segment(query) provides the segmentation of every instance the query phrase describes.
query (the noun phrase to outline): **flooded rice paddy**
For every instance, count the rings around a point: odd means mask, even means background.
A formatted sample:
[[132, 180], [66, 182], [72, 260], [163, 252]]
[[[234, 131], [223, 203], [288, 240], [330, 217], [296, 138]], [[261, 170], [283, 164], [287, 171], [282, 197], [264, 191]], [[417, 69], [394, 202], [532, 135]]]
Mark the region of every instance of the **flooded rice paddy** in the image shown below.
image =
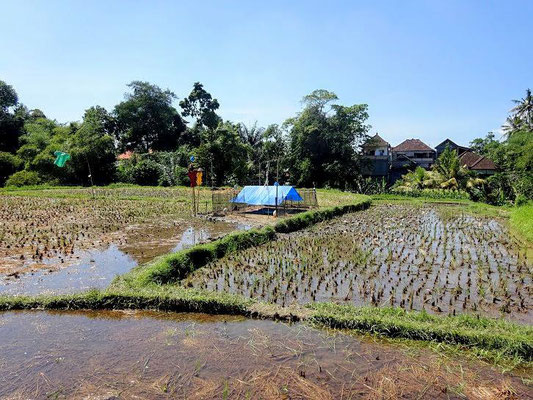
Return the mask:
[[341, 399], [416, 398], [449, 399], [466, 397], [476, 399], [510, 399], [527, 398], [529, 389], [518, 376], [504, 375], [487, 365], [472, 361], [458, 361], [450, 357], [442, 357], [426, 349], [361, 337], [337, 331], [323, 331], [299, 324], [291, 325], [270, 321], [248, 320], [241, 317], [147, 312], [26, 312], [0, 312], [0, 397], [4, 399], [126, 399], [130, 398], [143, 399]]
[[[157, 190], [151, 192], [138, 188], [104, 190], [96, 199], [87, 196], [91, 189], [69, 189], [38, 191], [39, 196], [0, 196], [0, 292], [9, 294], [66, 293], [107, 286], [115, 276], [126, 272], [136, 265], [146, 262], [159, 255], [174, 251], [224, 235], [236, 229], [249, 229], [248, 225], [221, 221], [213, 222], [191, 217], [187, 204], [182, 197], [170, 198], [182, 192]], [[150, 198], [129, 199], [144, 192]], [[81, 191], [85, 197], [79, 197]], [[164, 195], [164, 200], [157, 197]]]
[[464, 213], [461, 208], [442, 205], [396, 205], [376, 205], [368, 210], [348, 215], [320, 224], [309, 230], [286, 235], [276, 241], [216, 261], [197, 271], [181, 284], [187, 286], [239, 294], [283, 305], [312, 302], [329, 301], [358, 305], [393, 306], [436, 313], [452, 314], [470, 312], [491, 316], [503, 316], [519, 321], [533, 323], [532, 296], [532, 267], [525, 246], [510, 234], [504, 222], [488, 217]]

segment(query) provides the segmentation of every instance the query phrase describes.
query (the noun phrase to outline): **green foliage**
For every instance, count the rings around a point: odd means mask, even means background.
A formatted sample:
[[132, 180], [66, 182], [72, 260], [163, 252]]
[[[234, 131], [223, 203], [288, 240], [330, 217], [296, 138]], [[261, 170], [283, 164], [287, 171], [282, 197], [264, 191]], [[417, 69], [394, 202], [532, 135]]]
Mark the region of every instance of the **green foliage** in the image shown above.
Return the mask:
[[22, 164], [22, 160], [18, 157], [10, 153], [4, 152], [0, 152], [0, 186], [3, 186], [9, 176], [16, 172], [20, 168]]
[[506, 124], [504, 124], [503, 129], [509, 138], [513, 136], [517, 132], [522, 130], [533, 131], [533, 98], [531, 90], [527, 88], [525, 97], [519, 100], [512, 100], [515, 105], [511, 111], [511, 115], [507, 119]]
[[511, 211], [510, 222], [512, 227], [517, 231], [530, 242], [533, 243], [533, 204], [529, 203], [515, 208]]
[[18, 106], [18, 96], [14, 88], [3, 81], [0, 80], [0, 152], [15, 152], [19, 145], [19, 138], [22, 134], [23, 120], [24, 122], [23, 115], [24, 108]]
[[123, 160], [118, 163], [117, 172], [117, 178], [119, 182], [135, 184], [169, 186], [181, 186], [190, 184], [187, 175], [187, 165], [192, 151], [184, 145], [174, 152], [156, 152], [151, 154], [135, 155], [130, 160]]
[[142, 159], [134, 165], [132, 173], [132, 178], [134, 183], [141, 185], [150, 186], [157, 186], [160, 180], [162, 173], [161, 167], [158, 163], [153, 160], [149, 159]]
[[216, 113], [216, 111], [219, 107], [219, 103], [217, 99], [213, 99], [210, 93], [205, 90], [200, 82], [195, 82], [192, 90], [188, 97], [182, 100], [179, 104], [183, 111], [183, 117], [191, 116], [196, 119], [196, 123], [198, 127], [214, 130], [223, 121]]
[[[85, 113], [82, 124], [75, 132], [72, 138], [72, 143], [67, 149], [70, 153], [72, 157], [71, 168], [76, 179], [75, 183], [87, 184], [93, 182], [100, 185], [109, 183], [113, 181], [115, 176], [115, 149], [113, 136], [114, 122], [112, 118], [104, 108], [97, 106], [89, 108]], [[91, 174], [92, 180], [86, 179]]]
[[358, 145], [366, 138], [369, 127], [365, 122], [368, 118], [367, 105], [363, 104], [349, 106], [333, 105], [327, 109], [328, 104], [337, 99], [336, 94], [322, 90], [317, 90], [304, 98], [305, 109], [297, 117], [287, 120], [285, 125], [289, 130], [290, 149], [287, 164], [291, 174], [290, 181], [298, 186], [307, 187], [315, 185], [321, 187], [351, 188], [355, 186], [355, 182], [360, 173], [360, 156], [356, 150]]
[[458, 180], [462, 178], [466, 175], [466, 171], [461, 167], [460, 163], [459, 158], [456, 151], [451, 149], [448, 145], [436, 161], [434, 167], [433, 167], [436, 172], [438, 172], [444, 181], [448, 181], [452, 179]]
[[210, 243], [198, 245], [188, 249], [175, 253], [167, 255], [160, 259], [140, 273], [139, 280], [145, 284], [153, 282], [160, 284], [166, 283], [183, 279], [191, 272], [218, 258], [222, 258], [226, 254], [251, 247], [260, 245], [274, 238], [275, 234], [274, 229], [267, 227], [260, 230], [252, 230], [233, 233]]
[[499, 166], [500, 172], [488, 179], [484, 188], [475, 192], [473, 197], [478, 200], [498, 205], [509, 204], [521, 198], [528, 200], [533, 199], [533, 99], [529, 88], [524, 98], [520, 100], [514, 100], [515, 106], [511, 111], [506, 123], [503, 127], [506, 137], [504, 141], [497, 141], [494, 134], [490, 133], [483, 139], [475, 139], [471, 144], [475, 150], [491, 159]]
[[203, 132], [202, 145], [197, 149], [198, 163], [207, 173], [208, 179], [212, 179], [215, 186], [220, 186], [225, 183], [231, 185], [243, 183], [248, 174], [247, 163], [248, 148], [242, 142], [239, 135], [239, 126], [226, 121], [214, 130], [208, 129]]
[[147, 82], [133, 81], [128, 86], [132, 92], [125, 95], [126, 100], [115, 106], [114, 113], [116, 120], [116, 133], [121, 149], [132, 149], [142, 152], [166, 150], [173, 150], [177, 147], [179, 136], [185, 129], [185, 124], [172, 104], [176, 96], [169, 90], [164, 90]]
[[39, 175], [33, 171], [22, 170], [24, 171], [19, 171], [15, 173], [8, 178], [6, 182], [6, 186], [13, 186], [17, 187], [28, 186], [32, 186], [39, 185], [41, 182]]
[[482, 198], [486, 181], [476, 177], [460, 165], [460, 161], [456, 151], [447, 147], [435, 162], [432, 171], [427, 171], [421, 167], [417, 167], [414, 171], [410, 171], [394, 184], [391, 190], [392, 193], [397, 194], [414, 197], [438, 198], [461, 199], [471, 199], [479, 200]]

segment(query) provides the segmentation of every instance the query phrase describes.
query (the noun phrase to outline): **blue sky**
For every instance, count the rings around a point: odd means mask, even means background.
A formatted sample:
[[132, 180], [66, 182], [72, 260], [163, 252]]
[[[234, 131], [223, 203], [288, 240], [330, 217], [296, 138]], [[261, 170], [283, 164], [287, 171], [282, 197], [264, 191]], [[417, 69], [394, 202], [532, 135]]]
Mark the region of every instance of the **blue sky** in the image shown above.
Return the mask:
[[195, 81], [200, 81], [221, 103], [220, 113], [224, 118], [249, 124], [257, 120], [260, 125], [282, 122], [300, 109], [302, 96], [318, 88], [334, 91], [342, 104], [368, 103], [372, 133], [377, 131], [394, 145], [406, 138], [418, 137], [433, 146], [448, 136], [462, 145], [500, 127], [512, 105], [511, 99], [523, 97], [526, 87], [533, 87], [533, 53], [531, 49], [533, 1], [468, 1], [464, 0], [420, 1], [142, 1], [0, 1], [2, 15], [0, 27], [0, 78], [14, 86], [22, 102], [31, 108], [40, 108], [48, 116], [62, 122], [80, 119], [85, 109], [98, 104], [110, 109], [123, 98], [127, 83], [133, 80], [145, 80], [170, 89], [180, 97], [186, 97]]

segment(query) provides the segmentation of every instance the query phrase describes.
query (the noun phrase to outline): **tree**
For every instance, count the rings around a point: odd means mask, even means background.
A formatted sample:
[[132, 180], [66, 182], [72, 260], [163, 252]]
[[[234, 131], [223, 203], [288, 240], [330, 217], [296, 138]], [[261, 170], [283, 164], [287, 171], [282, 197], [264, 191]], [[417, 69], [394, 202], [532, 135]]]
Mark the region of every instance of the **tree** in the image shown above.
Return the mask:
[[212, 181], [216, 185], [243, 183], [248, 174], [247, 163], [247, 146], [243, 144], [238, 133], [239, 129], [238, 125], [228, 122], [219, 125], [216, 130], [209, 129], [205, 131], [201, 146], [198, 149], [198, 162], [207, 173], [207, 179]]
[[116, 120], [116, 136], [119, 142], [121, 150], [128, 149], [136, 150], [140, 152], [172, 150], [176, 149], [180, 134], [185, 131], [186, 126], [180, 115], [172, 105], [176, 95], [169, 90], [164, 90], [147, 82], [133, 81], [128, 86], [132, 92], [125, 94], [125, 100], [117, 105], [114, 110], [114, 116]]
[[448, 145], [436, 161], [433, 167], [433, 169], [441, 175], [444, 180], [456, 179], [457, 180], [465, 174], [461, 167], [459, 158], [456, 151], [451, 149]]
[[321, 113], [325, 106], [330, 103], [339, 99], [336, 94], [332, 92], [322, 89], [318, 89], [307, 95], [303, 97], [302, 102], [308, 107], [316, 107]]
[[248, 155], [248, 168], [251, 177], [259, 177], [259, 171], [261, 170], [261, 166], [263, 151], [263, 140], [264, 128], [257, 126], [257, 123], [251, 126], [247, 126], [241, 123], [236, 126], [238, 126], [238, 133], [242, 143], [247, 147]]
[[183, 99], [179, 104], [182, 109], [182, 113], [184, 117], [190, 116], [196, 119], [196, 124], [202, 128], [215, 129], [223, 121], [216, 113], [216, 111], [219, 107], [219, 103], [217, 99], [212, 98], [211, 94], [206, 91], [200, 82], [194, 82], [193, 89], [187, 98]]
[[22, 133], [22, 129], [24, 122], [23, 116], [20, 110], [23, 110], [22, 106], [18, 106], [18, 96], [14, 88], [3, 81], [0, 80], [0, 151], [15, 153], [19, 145], [19, 138]]
[[[98, 106], [90, 108], [85, 112], [82, 123], [72, 137], [72, 144], [68, 147], [71, 153], [72, 159], [71, 165], [76, 179], [79, 183], [86, 184], [92, 182], [99, 184], [106, 184], [111, 183], [114, 177], [116, 156], [113, 135], [115, 123], [111, 115], [102, 107]], [[92, 179], [88, 178], [90, 174]]]
[[519, 100], [512, 100], [516, 105], [511, 111], [512, 114], [520, 120], [524, 124], [527, 129], [533, 129], [533, 98], [531, 90], [527, 88], [525, 97]]
[[485, 138], [476, 138], [470, 142], [470, 148], [475, 152], [488, 157], [492, 159], [491, 154], [493, 154], [497, 148], [501, 145], [501, 142], [495, 139], [495, 135], [493, 132], [489, 132]]
[[0, 152], [0, 186], [4, 185], [9, 176], [13, 174], [19, 170], [21, 165], [22, 165], [22, 161], [16, 156], [10, 153], [4, 152]]
[[367, 133], [370, 127], [365, 123], [368, 118], [367, 105], [361, 104], [350, 106], [333, 105], [326, 111], [327, 105], [338, 98], [334, 93], [319, 89], [304, 97], [303, 102], [306, 108], [294, 118], [287, 120], [285, 125], [289, 130], [290, 147], [288, 161], [288, 166], [291, 173], [291, 182], [301, 186], [329, 186], [343, 188], [354, 187], [356, 180], [360, 175], [360, 157], [357, 151], [359, 144], [367, 137]]

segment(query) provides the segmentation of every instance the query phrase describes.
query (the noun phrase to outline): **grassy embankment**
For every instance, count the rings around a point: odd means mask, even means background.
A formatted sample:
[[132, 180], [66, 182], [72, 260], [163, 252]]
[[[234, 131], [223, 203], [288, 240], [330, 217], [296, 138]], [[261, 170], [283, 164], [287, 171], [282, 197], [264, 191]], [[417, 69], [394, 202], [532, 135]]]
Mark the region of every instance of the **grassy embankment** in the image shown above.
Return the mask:
[[511, 228], [515, 230], [519, 234], [525, 238], [530, 242], [533, 243], [533, 204], [530, 204], [519, 207], [513, 208], [510, 214], [510, 220]]
[[[180, 287], [174, 283], [192, 271], [215, 259], [232, 252], [259, 245], [273, 239], [277, 234], [303, 229], [318, 222], [367, 207], [370, 203], [369, 198], [332, 191], [318, 191], [319, 201], [327, 205], [349, 200], [354, 204], [326, 208], [297, 215], [280, 221], [275, 226], [246, 232], [237, 232], [213, 242], [161, 257], [118, 278], [108, 289], [73, 295], [25, 297], [0, 297], [0, 310], [29, 309], [153, 309], [173, 311], [238, 314], [251, 317], [290, 320], [301, 320], [324, 326], [362, 331], [394, 338], [408, 339], [453, 346], [463, 349], [469, 349], [487, 359], [496, 360], [505, 359], [515, 363], [531, 365], [533, 361], [533, 327], [516, 324], [503, 320], [464, 315], [443, 317], [429, 315], [424, 312], [410, 312], [397, 308], [354, 307], [329, 303], [316, 303], [305, 306], [282, 307], [230, 294], [204, 291]], [[524, 217], [520, 214], [518, 220], [522, 221]]]

